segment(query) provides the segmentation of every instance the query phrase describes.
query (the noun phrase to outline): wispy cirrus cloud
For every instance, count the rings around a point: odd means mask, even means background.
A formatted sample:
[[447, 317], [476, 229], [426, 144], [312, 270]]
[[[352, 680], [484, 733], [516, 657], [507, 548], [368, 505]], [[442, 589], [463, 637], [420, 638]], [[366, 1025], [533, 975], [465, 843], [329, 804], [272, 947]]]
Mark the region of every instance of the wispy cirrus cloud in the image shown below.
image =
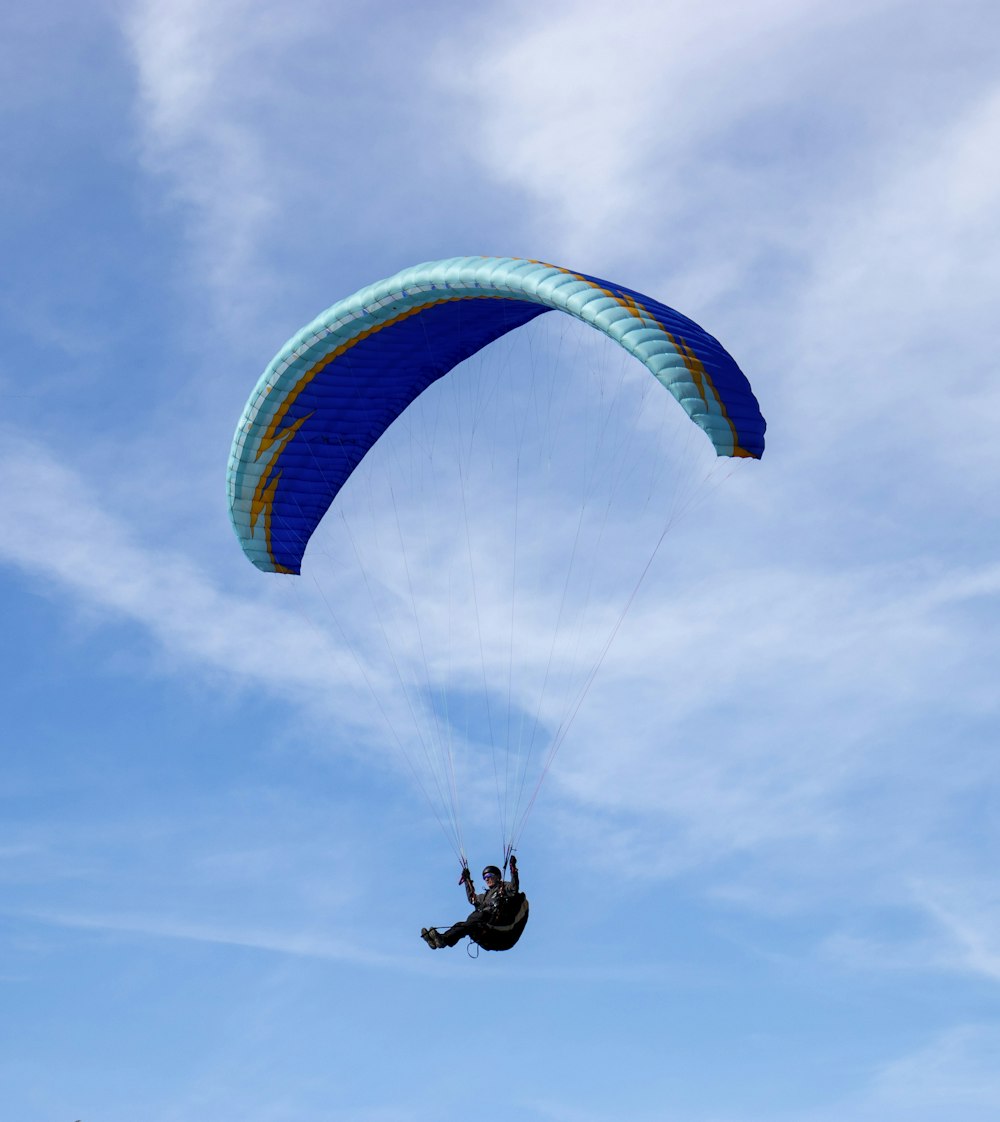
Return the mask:
[[[855, 819], [865, 788], [877, 789], [902, 762], [898, 738], [908, 738], [917, 713], [945, 710], [977, 720], [997, 713], [990, 675], [993, 633], [977, 626], [981, 606], [992, 606], [1000, 592], [1000, 569], [991, 564], [958, 577], [951, 570], [872, 565], [842, 571], [765, 569], [741, 573], [738, 583], [718, 575], [687, 588], [682, 598], [645, 603], [641, 626], [633, 626], [605, 670], [605, 685], [629, 703], [604, 709], [599, 697], [582, 728], [575, 730], [573, 753], [561, 761], [560, 776], [584, 802], [644, 818], [641, 833], [661, 838], [652, 821], [670, 822], [688, 836], [661, 850], [669, 864], [709, 851], [762, 847], [797, 836], [821, 847], [833, 842], [847, 860], [858, 831], [886, 831], [877, 846], [888, 867], [901, 856], [900, 841], [932, 845], [932, 822], [897, 835], [897, 817]], [[970, 790], [983, 780], [979, 743], [954, 748], [932, 741], [908, 752], [910, 776], [931, 802], [934, 770], [949, 765], [935, 796], [943, 798], [950, 784]], [[740, 619], [740, 643], [723, 639], [735, 619]]]
[[1000, 1055], [1000, 1031], [995, 1026], [971, 1024], [951, 1028], [916, 1052], [888, 1063], [876, 1076], [872, 1091], [874, 1100], [885, 1109], [909, 1109], [908, 1117], [937, 1120], [945, 1110], [948, 1116], [957, 1120], [990, 1118], [1000, 1107], [1000, 1070], [997, 1062]]
[[289, 930], [256, 928], [251, 925], [227, 925], [147, 913], [107, 912], [16, 912], [18, 918], [47, 925], [103, 933], [200, 942], [243, 947], [289, 956], [315, 958], [381, 969], [398, 969], [425, 974], [432, 965], [415, 956], [402, 956], [383, 953], [362, 944], [313, 932], [293, 932]]
[[450, 20], [429, 20], [421, 9], [396, 5], [391, 14], [377, 4], [303, 0], [279, 10], [265, 0], [225, 0], [208, 8], [188, 0], [136, 0], [122, 25], [139, 84], [136, 118], [143, 161], [155, 184], [180, 208], [188, 258], [177, 262], [184, 285], [210, 301], [212, 326], [237, 337], [273, 320], [289, 331], [291, 322], [281, 316], [283, 303], [305, 299], [303, 319], [343, 293], [329, 283], [359, 285], [418, 260], [453, 255], [477, 248], [498, 250], [482, 227], [496, 218], [488, 206], [471, 223], [466, 216], [472, 199], [459, 148], [454, 145], [451, 99], [427, 80], [427, 52], [411, 50], [415, 38], [437, 41], [468, 18], [457, 4]]
[[[593, 813], [634, 819], [612, 831], [624, 846], [649, 851], [643, 869], [657, 868], [664, 829], [674, 837], [662, 874], [733, 852], [768, 852], [791, 837], [850, 854], [849, 832], [859, 827], [852, 805], [858, 790], [892, 775], [899, 753], [870, 748], [904, 734], [925, 705], [976, 717], [996, 711], [989, 670], [994, 633], [977, 627], [980, 606], [1000, 595], [1000, 569], [873, 564], [848, 569], [766, 566], [733, 575], [727, 566], [710, 565], [692, 579], [690, 546], [710, 551], [710, 532], [699, 542], [697, 533], [642, 591], [639, 613], [609, 656], [560, 764], [554, 790]], [[538, 680], [551, 671], [551, 623], [559, 602], [544, 578], [552, 563], [543, 560], [532, 592], [529, 559], [523, 558], [517, 631], [511, 632], [509, 589], [503, 580], [479, 581], [478, 627], [460, 610], [457, 623], [440, 610], [473, 542], [482, 576], [496, 554], [498, 506], [469, 519], [466, 539], [436, 507], [425, 513], [417, 549], [397, 550], [391, 503], [377, 519], [369, 539], [384, 546], [365, 558], [389, 617], [382, 621], [359, 580], [345, 585], [344, 554], [329, 559], [325, 594], [283, 599], [255, 587], [253, 597], [240, 598], [183, 555], [146, 547], [104, 508], [90, 488], [37, 444], [14, 438], [4, 443], [4, 476], [19, 481], [13, 515], [19, 530], [0, 547], [10, 563], [57, 586], [81, 605], [134, 621], [181, 667], [204, 668], [308, 708], [323, 706], [378, 738], [379, 716], [371, 691], [383, 698], [397, 727], [406, 729], [426, 701], [424, 690], [475, 690], [486, 678], [534, 712]], [[600, 605], [562, 638], [598, 653], [616, 615]], [[979, 778], [973, 751], [952, 753], [950, 783], [958, 790]], [[918, 784], [929, 784], [937, 747], [922, 748]], [[899, 860], [891, 816], [876, 850]], [[516, 640], [517, 674], [509, 666]]]
[[[632, 252], [651, 229], [663, 229], [685, 212], [706, 183], [691, 180], [700, 155], [739, 121], [781, 97], [800, 48], [826, 23], [847, 19], [844, 9], [815, 7], [808, 12], [779, 1], [746, 8], [734, 3], [697, 10], [680, 4], [641, 3], [632, 8], [629, 19], [597, 5], [542, 14], [523, 5], [514, 5], [512, 22], [500, 35], [494, 34], [476, 51], [471, 74], [483, 127], [472, 136], [484, 168], [534, 200], [538, 235], [570, 256]], [[777, 64], [762, 65], [761, 49]]]
[[911, 875], [895, 898], [883, 902], [898, 910], [904, 907], [911, 920], [906, 937], [889, 937], [875, 927], [865, 929], [863, 925], [841, 929], [823, 940], [819, 952], [853, 972], [888, 973], [938, 973], [994, 984], [1000, 981], [1000, 904], [984, 852], [978, 861], [974, 853], [957, 862], [950, 846], [943, 846], [937, 862], [926, 860], [923, 875]]
[[299, 627], [266, 605], [243, 602], [225, 593], [190, 560], [175, 550], [162, 550], [140, 541], [126, 524], [107, 510], [91, 485], [39, 443], [7, 431], [0, 449], [0, 464], [12, 487], [8, 513], [15, 530], [0, 546], [0, 556], [32, 578], [54, 586], [82, 605], [140, 623], [166, 650], [255, 679], [267, 677], [275, 685], [305, 687], [320, 680], [331, 653], [325, 640], [307, 627]]
[[796, 424], [810, 434], [809, 451], [813, 457], [835, 456], [845, 439], [868, 449], [861, 464], [876, 464], [894, 484], [898, 464], [906, 472], [917, 471], [920, 488], [934, 490], [935, 476], [924, 463], [955, 477], [937, 485], [959, 504], [981, 501], [984, 486], [992, 489], [1000, 469], [989, 434], [1000, 418], [1000, 398], [990, 372], [991, 294], [1000, 282], [1000, 261], [993, 249], [1000, 234], [1000, 163], [1000, 86], [986, 85], [946, 121], [930, 124], [882, 169], [868, 196], [841, 206], [815, 234], [810, 279], [797, 298], [788, 355], [795, 376], [786, 379], [783, 409], [794, 408]]

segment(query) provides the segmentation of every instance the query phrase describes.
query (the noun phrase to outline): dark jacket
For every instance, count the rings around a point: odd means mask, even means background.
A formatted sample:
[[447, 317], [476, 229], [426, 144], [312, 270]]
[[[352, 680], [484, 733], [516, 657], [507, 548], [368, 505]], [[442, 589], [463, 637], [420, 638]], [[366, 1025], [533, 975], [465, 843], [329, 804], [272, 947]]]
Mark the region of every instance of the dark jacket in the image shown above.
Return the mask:
[[505, 915], [513, 911], [515, 901], [519, 894], [519, 883], [518, 870], [514, 867], [510, 872], [510, 881], [503, 881], [482, 893], [476, 893], [471, 878], [464, 881], [468, 902], [479, 911], [490, 917], [491, 921], [504, 922]]

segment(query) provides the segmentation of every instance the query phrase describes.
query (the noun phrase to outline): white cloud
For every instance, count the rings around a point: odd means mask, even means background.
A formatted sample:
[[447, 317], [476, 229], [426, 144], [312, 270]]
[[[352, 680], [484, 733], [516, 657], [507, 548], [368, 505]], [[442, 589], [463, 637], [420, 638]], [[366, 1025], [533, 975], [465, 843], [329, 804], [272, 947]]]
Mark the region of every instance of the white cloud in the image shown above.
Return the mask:
[[906, 1109], [906, 1118], [923, 1119], [951, 1118], [957, 1120], [994, 1118], [1000, 1110], [1000, 1030], [993, 1026], [968, 1025], [950, 1029], [929, 1045], [884, 1067], [875, 1079], [873, 1099], [885, 1109], [894, 1112]]
[[[752, 5], [634, 5], [627, 20], [607, 6], [584, 4], [562, 11], [521, 8], [507, 30], [484, 36], [470, 74], [475, 97], [465, 137], [487, 173], [529, 197], [540, 254], [590, 269], [631, 269], [630, 281], [715, 324], [750, 374], [771, 424], [771, 446], [819, 464], [831, 458], [845, 465], [825, 470], [926, 487], [927, 468], [908, 463], [919, 452], [927, 465], [945, 465], [962, 478], [968, 499], [981, 503], [995, 487], [1000, 465], [991, 436], [1000, 414], [990, 343], [998, 272], [998, 93], [983, 71], [927, 55], [930, 44], [953, 33], [972, 55], [996, 31], [985, 11], [972, 4], [959, 28], [938, 26], [938, 16], [897, 5], [770, 4]], [[724, 298], [722, 314], [704, 310]]]
[[822, 952], [853, 971], [878, 972], [930, 972], [967, 976], [991, 983], [1000, 982], [1000, 902], [993, 879], [989, 850], [956, 855], [950, 845], [943, 845], [937, 861], [925, 858], [925, 874], [909, 878], [891, 904], [898, 910], [904, 907], [908, 913], [907, 936], [888, 937], [874, 928], [868, 931], [843, 929], [822, 941]]
[[11, 489], [6, 511], [12, 530], [0, 545], [0, 556], [35, 581], [69, 594], [80, 605], [139, 624], [174, 658], [231, 675], [236, 679], [302, 700], [307, 691], [322, 689], [329, 697], [331, 681], [347, 687], [358, 684], [358, 671], [328, 636], [284, 611], [263, 590], [258, 598], [241, 599], [219, 588], [214, 580], [173, 547], [160, 548], [138, 541], [128, 528], [105, 509], [91, 487], [41, 445], [7, 431], [0, 447], [0, 468]]
[[[940, 933], [939, 959], [942, 965], [954, 970], [980, 975], [993, 981], [1000, 981], [1000, 898], [990, 870], [981, 869], [982, 862], [976, 862], [945, 882], [926, 880], [916, 882], [913, 889], [915, 901], [935, 923]], [[987, 880], [976, 876], [985, 872]]]
[[918, 452], [960, 474], [972, 493], [978, 493], [983, 472], [995, 483], [1000, 471], [993, 433], [1000, 419], [1000, 404], [989, 346], [994, 308], [992, 295], [1000, 285], [1000, 217], [1000, 87], [988, 87], [945, 126], [928, 124], [890, 163], [869, 196], [841, 209], [817, 235], [812, 282], [802, 290], [789, 356], [802, 355], [786, 388], [815, 457], [827, 455], [846, 438], [865, 436], [896, 457]]
[[[138, 75], [139, 94], [138, 115], [143, 156], [150, 170], [163, 177], [186, 211], [192, 261], [186, 270], [217, 299], [216, 313], [238, 323], [248, 306], [265, 293], [271, 280], [260, 256], [282, 204], [282, 163], [267, 123], [274, 124], [273, 104], [281, 102], [283, 60], [279, 46], [294, 50], [308, 23], [309, 8], [276, 7], [261, 0], [226, 0], [208, 5], [192, 0], [139, 0], [128, 16], [125, 27]], [[238, 290], [242, 299], [235, 307], [231, 298]]]
[[852, 1072], [864, 1080], [857, 1089], [844, 1095], [850, 1080], [838, 1080], [838, 1097], [821, 1105], [802, 1105], [792, 1115], [786, 1111], [729, 1112], [711, 1116], [733, 1122], [761, 1122], [778, 1117], [793, 1117], [804, 1122], [841, 1122], [844, 1118], [862, 1122], [993, 1122], [1000, 1106], [1000, 1031], [993, 1024], [958, 1024], [938, 1032], [933, 1039], [905, 1055], [870, 1063], [866, 1072]]
[[[532, 199], [535, 231], [542, 244], [574, 261], [646, 258], [653, 242], [659, 270], [684, 272], [679, 258], [690, 249], [682, 224], [693, 220], [701, 242], [726, 248], [727, 257], [707, 258], [702, 249], [689, 264], [709, 292], [734, 281], [733, 252], [746, 261], [748, 247], [738, 228], [747, 223], [774, 238], [794, 201], [792, 182], [775, 189], [774, 177], [759, 174], [783, 142], [780, 124], [768, 135], [756, 135], [753, 125], [766, 110], [789, 113], [789, 91], [830, 77], [827, 52], [816, 49], [824, 39], [846, 33], [863, 16], [876, 17], [882, 5], [796, 4], [778, 0], [748, 6], [724, 1], [701, 5], [645, 2], [631, 5], [627, 13], [591, 2], [557, 10], [515, 4], [511, 23], [484, 36], [456, 90], [474, 90], [479, 119], [466, 135], [486, 170]], [[736, 132], [747, 121], [746, 138]]]
[[[888, 842], [898, 827], [895, 816], [865, 823], [856, 819], [859, 791], [896, 773], [894, 769], [949, 756], [948, 783], [971, 785], [982, 780], [975, 747], [952, 752], [933, 742], [902, 752], [893, 742], [910, 736], [921, 711], [995, 715], [996, 701], [989, 677], [995, 639], [975, 626], [981, 596], [994, 603], [1000, 593], [1000, 567], [990, 566], [961, 580], [948, 570], [919, 572], [891, 566], [833, 573], [802, 568], [716, 573], [687, 588], [683, 597], [649, 602], [614, 655], [600, 683], [617, 701], [594, 706], [574, 734], [573, 752], [561, 761], [559, 777], [587, 804], [642, 818], [642, 827], [627, 836], [646, 834], [669, 866], [732, 850], [785, 844], [792, 838], [820, 847], [834, 844], [850, 855], [854, 830], [885, 832], [877, 852], [899, 859], [899, 846]], [[669, 821], [689, 836], [665, 849], [654, 821]], [[913, 821], [910, 839], [919, 850], [921, 828]], [[737, 620], [739, 641], [727, 641]]]
[[414, 956], [393, 956], [341, 939], [318, 935], [312, 932], [298, 933], [273, 929], [254, 928], [248, 925], [232, 926], [180, 919], [156, 914], [25, 912], [16, 914], [21, 918], [49, 925], [114, 934], [127, 934], [156, 938], [189, 940], [252, 948], [279, 954], [333, 960], [360, 966], [401, 969], [416, 973], [427, 973], [428, 964]]

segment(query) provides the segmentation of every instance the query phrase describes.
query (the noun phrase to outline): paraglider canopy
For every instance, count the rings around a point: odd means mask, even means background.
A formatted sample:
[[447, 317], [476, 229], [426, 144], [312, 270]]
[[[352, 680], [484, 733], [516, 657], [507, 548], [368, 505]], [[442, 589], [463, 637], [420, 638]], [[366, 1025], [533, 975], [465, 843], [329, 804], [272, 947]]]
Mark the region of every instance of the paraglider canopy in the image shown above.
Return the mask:
[[260, 570], [298, 574], [307, 542], [341, 487], [383, 432], [426, 388], [484, 346], [546, 312], [556, 309], [592, 325], [637, 357], [674, 396], [723, 456], [759, 458], [763, 453], [765, 424], [747, 379], [719, 342], [682, 314], [622, 285], [537, 261], [490, 257], [460, 257], [415, 266], [362, 290], [332, 306], [286, 344], [265, 371], [246, 406], [236, 432], [229, 461], [228, 484], [231, 521], [245, 553]]

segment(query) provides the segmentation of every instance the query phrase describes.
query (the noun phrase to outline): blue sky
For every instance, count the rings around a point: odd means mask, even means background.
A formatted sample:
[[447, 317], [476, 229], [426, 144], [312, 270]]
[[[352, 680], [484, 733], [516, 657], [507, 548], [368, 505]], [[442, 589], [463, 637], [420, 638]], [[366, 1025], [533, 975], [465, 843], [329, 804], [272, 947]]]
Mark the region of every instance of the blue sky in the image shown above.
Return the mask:
[[[1000, 264], [1000, 19], [992, 3], [733, 3], [429, 5], [164, 1], [152, 3], [8, 5], [0, 19], [4, 247], [0, 439], [7, 530], [0, 541], [3, 713], [0, 838], [0, 1114], [22, 1122], [430, 1121], [467, 1114], [539, 1122], [984, 1122], [1000, 1114], [1000, 906], [997, 827], [999, 386], [993, 357]], [[225, 465], [234, 425], [259, 372], [287, 337], [334, 300], [414, 262], [477, 252], [538, 258], [618, 280], [683, 310], [720, 337], [749, 375], [770, 425], [765, 460], [717, 477], [660, 553], [551, 771], [519, 849], [533, 920], [516, 952], [478, 958], [427, 951], [417, 930], [463, 913], [453, 854], [391, 747], [358, 679], [363, 669], [397, 704], [357, 585], [330, 538], [297, 590], [253, 570], [238, 549], [225, 512]], [[409, 479], [427, 548], [412, 555], [419, 593], [434, 604], [455, 508]], [[472, 814], [466, 833], [473, 864], [495, 860], [493, 825]], [[459, 698], [475, 668], [461, 645], [440, 674]], [[543, 643], [528, 611], [516, 650], [529, 678]], [[478, 555], [490, 553], [496, 509], [466, 524]], [[539, 491], [537, 518], [555, 525], [558, 496]], [[387, 590], [400, 575], [375, 548], [372, 562]], [[601, 551], [593, 575], [601, 594], [616, 581]], [[532, 354], [549, 357], [563, 339], [539, 335]], [[323, 595], [354, 638], [347, 651]], [[598, 597], [594, 633], [616, 606]], [[542, 549], [539, 576], [560, 563]]]

